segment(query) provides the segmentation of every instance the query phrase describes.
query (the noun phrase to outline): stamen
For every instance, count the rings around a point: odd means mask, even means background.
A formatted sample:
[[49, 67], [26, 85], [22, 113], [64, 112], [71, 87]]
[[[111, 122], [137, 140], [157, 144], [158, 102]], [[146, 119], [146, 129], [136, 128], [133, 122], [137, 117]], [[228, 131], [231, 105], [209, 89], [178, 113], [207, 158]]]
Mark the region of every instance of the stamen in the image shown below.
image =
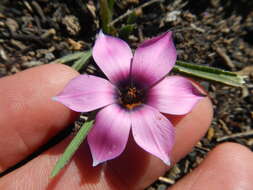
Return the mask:
[[136, 98], [137, 94], [137, 91], [135, 87], [131, 88], [129, 88], [127, 94], [129, 96], [133, 98]]
[[129, 110], [131, 110], [143, 104], [144, 102], [144, 94], [142, 90], [138, 90], [135, 86], [126, 86], [120, 90], [119, 97], [119, 103], [125, 108]]

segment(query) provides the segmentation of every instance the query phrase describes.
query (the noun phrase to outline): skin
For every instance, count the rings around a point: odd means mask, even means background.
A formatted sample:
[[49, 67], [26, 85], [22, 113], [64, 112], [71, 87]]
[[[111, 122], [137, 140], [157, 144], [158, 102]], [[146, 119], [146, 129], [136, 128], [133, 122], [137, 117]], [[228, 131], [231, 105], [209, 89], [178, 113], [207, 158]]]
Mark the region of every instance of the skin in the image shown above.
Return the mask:
[[[69, 80], [79, 74], [67, 66], [50, 64], [38, 67], [24, 71], [15, 75], [0, 79], [0, 148], [1, 152], [0, 157], [0, 172], [4, 171], [33, 152], [45, 143], [56, 134], [67, 126], [77, 118], [78, 114], [73, 112], [59, 103], [52, 101], [51, 97], [55, 95], [62, 90]], [[59, 190], [72, 189], [92, 190], [101, 189], [107, 190], [126, 189], [137, 190], [145, 188], [166, 172], [169, 168], [163, 164], [160, 160], [147, 153], [137, 146], [131, 136], [126, 149], [122, 155], [113, 160], [94, 168], [91, 165], [92, 162], [87, 143], [84, 143], [77, 152], [72, 160], [62, 172], [55, 179], [49, 179], [50, 172], [68, 144], [72, 137], [68, 137], [63, 141], [14, 171], [0, 178], [0, 189], [11, 190], [42, 190], [61, 189]], [[209, 153], [207, 157], [199, 167], [182, 179], [175, 185], [171, 189], [175, 190], [180, 189], [188, 190], [223, 189], [250, 190], [253, 186], [252, 177], [253, 179], [253, 155], [250, 150], [240, 145], [231, 143], [226, 143], [219, 146]], [[212, 117], [212, 105], [208, 97], [200, 101], [190, 113], [184, 116], [166, 116], [174, 123], [176, 130], [176, 142], [171, 157], [173, 163], [177, 162], [186, 155], [205, 133], [211, 123]]]

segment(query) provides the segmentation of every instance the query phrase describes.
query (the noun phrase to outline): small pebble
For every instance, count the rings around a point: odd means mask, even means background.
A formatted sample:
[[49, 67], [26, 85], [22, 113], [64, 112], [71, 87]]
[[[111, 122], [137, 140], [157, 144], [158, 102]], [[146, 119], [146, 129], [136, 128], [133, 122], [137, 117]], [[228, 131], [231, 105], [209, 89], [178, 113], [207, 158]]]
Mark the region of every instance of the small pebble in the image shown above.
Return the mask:
[[66, 27], [66, 28], [70, 35], [76, 35], [80, 32], [81, 28], [78, 18], [73, 15], [68, 15], [64, 17], [62, 21], [62, 22]]
[[16, 32], [18, 30], [19, 26], [17, 22], [15, 20], [11, 18], [7, 18], [6, 20], [6, 24], [8, 27], [12, 32]]
[[28, 68], [41, 65], [44, 63], [40, 61], [29, 61], [31, 62], [26, 62], [22, 64], [22, 66]]
[[162, 184], [158, 185], [158, 186], [157, 190], [166, 190], [167, 188], [167, 186], [163, 184]]
[[45, 54], [45, 59], [49, 61], [53, 60], [54, 58], [55, 60], [55, 57], [53, 53], [50, 52]]

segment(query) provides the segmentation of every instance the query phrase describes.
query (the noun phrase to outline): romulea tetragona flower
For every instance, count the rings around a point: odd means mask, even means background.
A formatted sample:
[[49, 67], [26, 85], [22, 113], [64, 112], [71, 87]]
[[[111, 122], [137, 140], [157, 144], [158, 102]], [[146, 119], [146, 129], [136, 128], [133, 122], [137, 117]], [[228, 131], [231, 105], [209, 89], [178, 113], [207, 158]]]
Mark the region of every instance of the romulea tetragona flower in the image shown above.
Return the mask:
[[107, 76], [108, 80], [103, 78], [86, 74], [80, 75], [69, 82], [61, 93], [54, 97], [56, 101], [60, 102], [71, 109], [78, 112], [89, 112], [95, 110], [99, 110], [96, 116], [94, 125], [88, 136], [88, 142], [93, 159], [93, 167], [102, 162], [112, 159], [120, 155], [125, 149], [128, 139], [131, 132], [135, 141], [143, 149], [159, 158], [166, 164], [170, 164], [170, 155], [174, 142], [174, 128], [172, 124], [163, 114], [182, 115], [188, 113], [202, 97], [189, 80], [179, 76], [168, 76], [176, 61], [176, 50], [172, 40], [172, 32], [167, 32], [143, 43], [138, 47], [133, 55], [131, 50], [127, 43], [118, 38], [106, 35], [100, 32], [93, 48], [92, 54], [96, 63], [103, 72]]

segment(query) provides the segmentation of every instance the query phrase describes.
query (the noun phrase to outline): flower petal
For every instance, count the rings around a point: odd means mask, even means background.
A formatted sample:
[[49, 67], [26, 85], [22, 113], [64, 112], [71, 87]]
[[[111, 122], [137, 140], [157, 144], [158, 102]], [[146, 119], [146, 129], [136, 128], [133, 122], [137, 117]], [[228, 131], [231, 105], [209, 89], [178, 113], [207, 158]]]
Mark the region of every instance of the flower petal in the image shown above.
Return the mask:
[[147, 105], [145, 105], [139, 109], [134, 111], [131, 115], [133, 136], [137, 144], [145, 150], [161, 159], [165, 164], [170, 165], [170, 160], [169, 155], [172, 149], [174, 142], [174, 128], [169, 120], [159, 112], [155, 109]]
[[61, 93], [55, 97], [53, 99], [63, 104], [69, 108], [75, 111], [80, 112], [88, 112], [102, 107], [111, 104], [115, 102], [114, 98], [115, 88], [110, 82], [102, 78], [90, 75], [79, 75], [79, 76], [73, 79], [69, 82]]
[[172, 32], [167, 32], [157, 37], [147, 41], [140, 45], [135, 52], [133, 59], [132, 69], [132, 73], [131, 75], [135, 81], [139, 81], [143, 80], [144, 76], [148, 76], [148, 80], [144, 81], [150, 84], [147, 85], [151, 85], [159, 80], [167, 74], [171, 70], [174, 65], [176, 61], [176, 50], [172, 40]]
[[93, 166], [95, 166], [102, 162], [112, 159], [118, 156], [122, 153], [126, 146], [129, 134], [131, 123], [130, 116], [129, 112], [127, 112], [116, 104], [111, 105], [106, 107], [100, 111], [98, 113], [96, 117], [95, 123], [93, 127], [88, 135], [88, 141], [93, 159]]
[[93, 48], [92, 54], [94, 59], [96, 63], [109, 79], [111, 82], [115, 83], [119, 81], [119, 80], [123, 80], [127, 78], [129, 74], [130, 70], [130, 65], [132, 57], [132, 52], [130, 48], [127, 43], [122, 40], [118, 38], [106, 35], [101, 32], [100, 32]]
[[161, 112], [170, 114], [181, 115], [185, 114], [191, 111], [191, 110], [198, 101], [203, 98], [203, 95], [199, 92], [197, 90], [192, 84], [190, 81], [182, 77], [178, 76], [170, 76], [172, 77], [167, 77], [165, 78], [149, 90], [147, 104], [158, 109]]

